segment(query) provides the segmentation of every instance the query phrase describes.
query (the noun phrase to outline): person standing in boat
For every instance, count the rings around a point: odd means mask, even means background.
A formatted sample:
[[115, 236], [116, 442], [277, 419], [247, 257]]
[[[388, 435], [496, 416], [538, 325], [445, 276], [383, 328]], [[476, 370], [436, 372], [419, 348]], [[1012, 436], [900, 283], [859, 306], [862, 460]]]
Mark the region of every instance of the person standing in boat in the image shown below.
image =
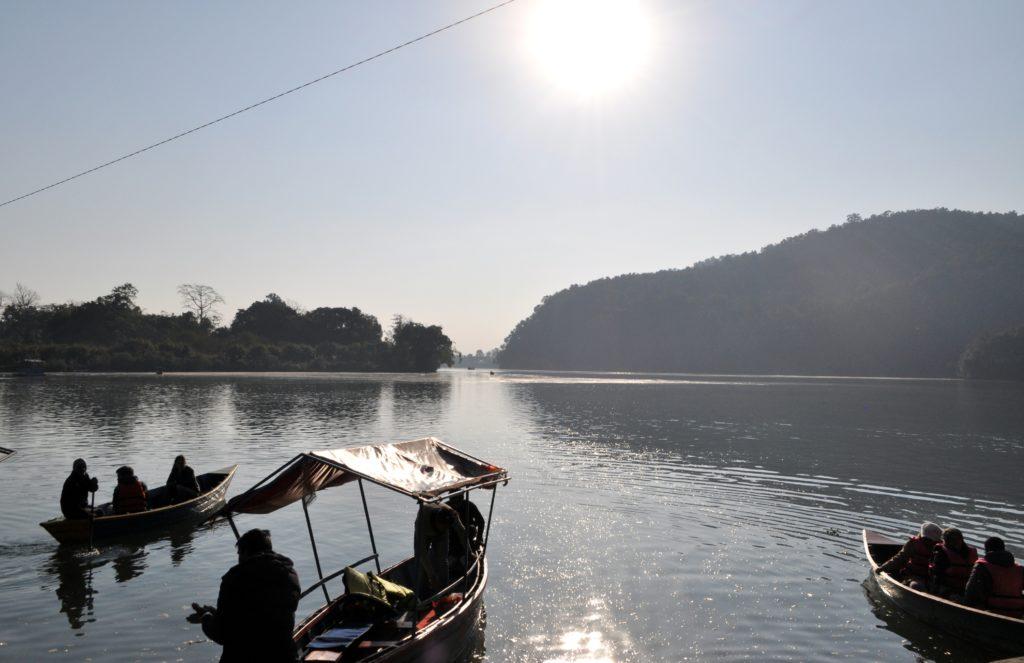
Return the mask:
[[466, 532], [457, 512], [449, 505], [438, 503], [421, 503], [414, 525], [414, 552], [416, 572], [416, 591], [419, 599], [426, 599], [449, 585], [449, 548], [450, 538], [453, 534], [461, 539], [466, 538]]
[[192, 603], [194, 613], [185, 618], [191, 623], [201, 624], [203, 632], [213, 641], [223, 646], [221, 663], [260, 661], [289, 662], [297, 660], [297, 649], [292, 639], [295, 623], [295, 615], [301, 590], [297, 574], [290, 559], [273, 551], [269, 530], [252, 529], [240, 537], [237, 543], [238, 563], [222, 577], [216, 608]]
[[978, 557], [976, 549], [966, 544], [960, 529], [949, 527], [942, 532], [942, 542], [936, 545], [929, 568], [930, 591], [936, 595], [963, 597], [968, 578]]
[[966, 585], [964, 597], [966, 605], [987, 610], [1018, 619], [1024, 618], [1024, 567], [1016, 563], [1012, 554], [1006, 550], [1004, 541], [998, 537], [990, 537], [984, 544], [985, 556], [976, 562]]
[[450, 530], [450, 539], [449, 543], [453, 574], [461, 576], [468, 568], [471, 563], [471, 554], [479, 550], [482, 544], [485, 521], [478, 507], [466, 497], [466, 493], [459, 493], [449, 498], [448, 505], [456, 511], [465, 529], [466, 538], [460, 538], [454, 529]]
[[73, 468], [71, 473], [64, 482], [60, 499], [61, 511], [66, 519], [87, 519], [92, 517], [93, 512], [89, 504], [88, 496], [90, 492], [95, 493], [98, 489], [98, 480], [89, 476], [87, 472], [87, 465], [85, 459], [79, 458], [73, 462]]
[[148, 506], [146, 485], [135, 476], [134, 471], [130, 466], [123, 466], [117, 469], [117, 484], [113, 490], [112, 507], [115, 514], [125, 514], [146, 511]]
[[193, 469], [187, 465], [184, 455], [177, 455], [166, 483], [167, 491], [172, 503], [178, 503], [192, 499], [200, 495], [200, 488]]
[[925, 522], [921, 526], [919, 535], [911, 537], [899, 552], [886, 562], [876, 569], [876, 573], [886, 572], [908, 584], [911, 588], [926, 591], [928, 587], [929, 567], [935, 547], [942, 537], [942, 530], [937, 524], [930, 522]]

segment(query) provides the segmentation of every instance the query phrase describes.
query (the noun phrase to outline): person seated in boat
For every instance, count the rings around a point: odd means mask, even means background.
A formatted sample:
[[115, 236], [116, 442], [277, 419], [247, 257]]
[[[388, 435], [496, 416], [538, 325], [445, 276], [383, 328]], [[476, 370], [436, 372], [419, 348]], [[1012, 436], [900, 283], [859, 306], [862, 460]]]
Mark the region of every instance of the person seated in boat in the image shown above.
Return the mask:
[[929, 567], [932, 557], [934, 548], [942, 537], [942, 529], [934, 523], [926, 522], [921, 525], [919, 534], [910, 538], [900, 551], [890, 559], [876, 569], [876, 573], [886, 572], [909, 585], [911, 588], [926, 591], [928, 587]]
[[1024, 618], [1024, 567], [1016, 563], [1012, 554], [1006, 550], [1004, 541], [998, 537], [990, 537], [984, 544], [985, 554], [983, 558], [977, 560], [967, 582], [964, 595], [964, 602], [969, 606], [983, 609], [1019, 619]]
[[222, 578], [216, 607], [192, 604], [194, 612], [185, 619], [191, 623], [201, 624], [205, 635], [223, 647], [220, 662], [225, 663], [240, 661], [296, 661], [297, 653], [292, 637], [301, 587], [292, 560], [274, 551], [269, 530], [251, 529], [237, 540], [238, 564], [230, 569]]
[[66, 519], [90, 519], [93, 515], [93, 511], [89, 504], [88, 496], [90, 492], [95, 493], [98, 489], [98, 480], [89, 476], [87, 472], [87, 465], [84, 459], [78, 458], [73, 463], [73, 468], [71, 473], [66, 479], [63, 485], [60, 500], [61, 511]]
[[117, 484], [113, 490], [112, 506], [114, 514], [124, 514], [142, 512], [148, 510], [147, 493], [147, 486], [136, 477], [132, 468], [128, 466], [123, 466], [117, 469]]
[[449, 545], [452, 534], [464, 539], [466, 533], [458, 513], [450, 506], [440, 503], [422, 503], [419, 508], [414, 527], [414, 551], [416, 574], [416, 593], [422, 599], [426, 599], [449, 585]]
[[[450, 530], [449, 548], [450, 552], [451, 570], [453, 575], [462, 575], [471, 563], [471, 552], [475, 553], [482, 545], [485, 521], [480, 511], [475, 504], [468, 499], [466, 493], [459, 493], [448, 499], [448, 505], [454, 509], [465, 529], [466, 538], [460, 538], [454, 529]], [[465, 547], [468, 539], [469, 548]]]
[[961, 531], [953, 526], [942, 531], [942, 542], [936, 545], [929, 566], [929, 589], [934, 594], [950, 597], [962, 597], [971, 571], [978, 557], [976, 549], [965, 542]]
[[200, 493], [200, 487], [193, 469], [187, 465], [184, 455], [177, 455], [166, 483], [167, 493], [172, 503], [183, 502], [197, 497]]

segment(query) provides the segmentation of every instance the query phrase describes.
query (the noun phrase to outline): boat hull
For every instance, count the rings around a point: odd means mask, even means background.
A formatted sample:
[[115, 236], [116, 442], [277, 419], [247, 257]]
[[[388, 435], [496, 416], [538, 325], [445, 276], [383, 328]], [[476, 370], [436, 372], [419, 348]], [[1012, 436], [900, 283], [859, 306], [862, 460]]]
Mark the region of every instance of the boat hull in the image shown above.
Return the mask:
[[1009, 654], [1024, 654], [1024, 621], [973, 608], [921, 591], [913, 589], [897, 580], [887, 573], [876, 574], [875, 570], [898, 550], [902, 543], [877, 533], [864, 530], [863, 539], [865, 553], [871, 566], [873, 577], [879, 591], [889, 603], [915, 618], [948, 634]]
[[[488, 579], [488, 570], [486, 559], [482, 559], [480, 572], [474, 585], [459, 605], [422, 629], [401, 641], [398, 646], [358, 659], [362, 662], [385, 663], [400, 663], [430, 661], [457, 661], [467, 654], [476, 643], [475, 630], [483, 614], [483, 595]], [[329, 615], [332, 604], [323, 607], [308, 618], [295, 629], [296, 647], [303, 648], [308, 640], [310, 631], [315, 631], [319, 621]], [[386, 578], [390, 571], [411, 564], [411, 558], [383, 572], [382, 576]]]
[[[184, 523], [198, 524], [216, 515], [225, 506], [227, 490], [238, 466], [232, 467], [203, 475], [199, 479], [216, 480], [215, 484], [196, 498], [177, 504], [162, 506], [143, 512], [130, 514], [101, 516], [94, 519], [68, 519], [60, 517], [39, 524], [61, 544], [88, 543], [91, 539], [96, 541], [132, 535], [165, 528]], [[151, 492], [157, 495], [160, 488]]]

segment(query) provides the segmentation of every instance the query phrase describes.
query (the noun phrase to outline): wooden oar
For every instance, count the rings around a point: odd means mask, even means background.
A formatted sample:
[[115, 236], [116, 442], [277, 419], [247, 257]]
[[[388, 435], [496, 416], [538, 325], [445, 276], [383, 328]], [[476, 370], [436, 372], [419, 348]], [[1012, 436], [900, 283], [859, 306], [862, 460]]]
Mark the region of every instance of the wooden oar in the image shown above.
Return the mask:
[[90, 534], [89, 549], [86, 554], [89, 555], [98, 555], [99, 551], [93, 546], [94, 536], [95, 510], [95, 497], [96, 491], [92, 491], [90, 506]]

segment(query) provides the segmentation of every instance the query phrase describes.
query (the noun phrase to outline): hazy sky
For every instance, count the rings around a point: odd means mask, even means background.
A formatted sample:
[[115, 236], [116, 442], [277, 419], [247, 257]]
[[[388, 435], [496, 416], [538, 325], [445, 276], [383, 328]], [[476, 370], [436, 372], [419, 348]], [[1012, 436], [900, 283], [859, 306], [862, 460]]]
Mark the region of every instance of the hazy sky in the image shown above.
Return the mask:
[[[387, 322], [394, 313], [442, 325], [462, 351], [494, 347], [546, 294], [602, 276], [686, 266], [709, 256], [753, 249], [790, 235], [844, 221], [846, 214], [940, 206], [999, 211], [1024, 208], [1024, 2], [790, 2], [645, 0], [622, 26], [625, 41], [600, 35], [601, 53], [586, 55], [600, 92], [588, 95], [564, 80], [573, 58], [537, 50], [537, 34], [564, 31], [574, 22], [543, 24], [544, 0], [520, 0], [480, 19], [137, 158], [0, 210], [0, 290], [23, 281], [49, 301], [91, 299], [128, 280], [140, 288], [140, 304], [149, 311], [178, 310], [177, 283], [206, 282], [225, 295], [224, 317], [273, 291], [304, 306], [358, 306]], [[238, 2], [1, 2], [0, 12], [0, 199], [7, 199], [191, 127], [494, 4], [486, 1]]]

